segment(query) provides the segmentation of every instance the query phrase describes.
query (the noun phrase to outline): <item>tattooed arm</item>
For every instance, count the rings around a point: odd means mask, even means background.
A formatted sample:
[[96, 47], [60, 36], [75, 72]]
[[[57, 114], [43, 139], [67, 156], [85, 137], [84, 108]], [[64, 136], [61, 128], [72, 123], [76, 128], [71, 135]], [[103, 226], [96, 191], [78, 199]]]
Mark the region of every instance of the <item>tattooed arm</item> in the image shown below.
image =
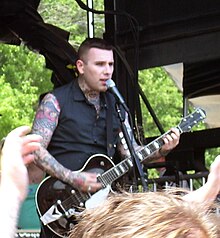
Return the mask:
[[82, 172], [73, 172], [60, 164], [46, 149], [58, 124], [59, 115], [60, 113], [60, 109], [59, 104], [55, 96], [49, 93], [44, 98], [41, 102], [37, 111], [33, 125], [32, 133], [41, 135], [43, 139], [41, 148], [36, 152], [35, 160], [35, 164], [38, 166], [51, 176], [56, 177], [61, 180], [71, 185], [84, 191], [88, 191], [88, 187], [92, 192], [100, 188], [100, 184], [97, 182], [96, 175], [94, 174]]

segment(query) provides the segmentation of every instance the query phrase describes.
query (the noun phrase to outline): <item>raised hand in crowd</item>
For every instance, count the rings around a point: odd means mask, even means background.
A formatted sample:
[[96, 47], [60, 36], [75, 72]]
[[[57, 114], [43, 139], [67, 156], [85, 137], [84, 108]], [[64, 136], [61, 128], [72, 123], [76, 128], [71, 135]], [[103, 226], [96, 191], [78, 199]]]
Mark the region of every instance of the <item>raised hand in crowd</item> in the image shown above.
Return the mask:
[[32, 153], [40, 148], [40, 144], [41, 136], [32, 134], [31, 135], [27, 135], [30, 131], [30, 127], [26, 126], [22, 126], [13, 130], [9, 133], [5, 139], [2, 149], [1, 154], [1, 174], [0, 197], [0, 229], [5, 238], [14, 238], [16, 229], [17, 221], [19, 213], [20, 206], [26, 197], [27, 193], [28, 183], [28, 174], [26, 166], [29, 163], [34, 159], [34, 155]]

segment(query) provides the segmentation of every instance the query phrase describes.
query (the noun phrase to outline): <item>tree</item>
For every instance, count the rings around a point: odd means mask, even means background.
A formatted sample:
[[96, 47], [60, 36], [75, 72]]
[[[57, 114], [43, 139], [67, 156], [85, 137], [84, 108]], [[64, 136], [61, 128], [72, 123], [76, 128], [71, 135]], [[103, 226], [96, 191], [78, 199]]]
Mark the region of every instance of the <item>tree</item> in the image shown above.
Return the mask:
[[0, 128], [2, 128], [0, 131], [0, 138], [4, 137], [10, 131], [14, 128], [20, 125], [31, 125], [38, 100], [40, 94], [51, 89], [52, 85], [50, 81], [51, 72], [45, 68], [45, 64], [44, 59], [41, 55], [35, 53], [22, 46], [18, 47], [18, 46], [5, 45], [1, 44], [0, 47], [0, 62], [1, 66], [0, 71], [1, 78], [0, 79], [0, 97], [1, 101], [0, 108]]

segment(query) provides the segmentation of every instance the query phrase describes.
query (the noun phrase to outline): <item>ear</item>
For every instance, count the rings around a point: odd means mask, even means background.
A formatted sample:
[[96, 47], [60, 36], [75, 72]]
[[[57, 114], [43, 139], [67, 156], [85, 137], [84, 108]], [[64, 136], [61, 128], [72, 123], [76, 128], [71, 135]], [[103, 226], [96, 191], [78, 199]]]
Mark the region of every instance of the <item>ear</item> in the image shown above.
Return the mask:
[[78, 59], [76, 62], [76, 66], [79, 73], [82, 74], [84, 73], [84, 62], [82, 60]]

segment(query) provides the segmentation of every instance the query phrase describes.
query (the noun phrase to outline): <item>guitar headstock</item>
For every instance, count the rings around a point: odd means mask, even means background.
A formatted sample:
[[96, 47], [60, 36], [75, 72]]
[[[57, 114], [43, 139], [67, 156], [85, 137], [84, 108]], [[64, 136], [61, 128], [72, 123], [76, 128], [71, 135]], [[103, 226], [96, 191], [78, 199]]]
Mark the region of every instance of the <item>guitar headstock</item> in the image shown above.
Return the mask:
[[198, 107], [195, 111], [183, 118], [177, 128], [180, 130], [180, 133], [190, 131], [194, 125], [198, 124], [198, 123], [206, 118], [206, 113], [203, 109], [199, 108]]

